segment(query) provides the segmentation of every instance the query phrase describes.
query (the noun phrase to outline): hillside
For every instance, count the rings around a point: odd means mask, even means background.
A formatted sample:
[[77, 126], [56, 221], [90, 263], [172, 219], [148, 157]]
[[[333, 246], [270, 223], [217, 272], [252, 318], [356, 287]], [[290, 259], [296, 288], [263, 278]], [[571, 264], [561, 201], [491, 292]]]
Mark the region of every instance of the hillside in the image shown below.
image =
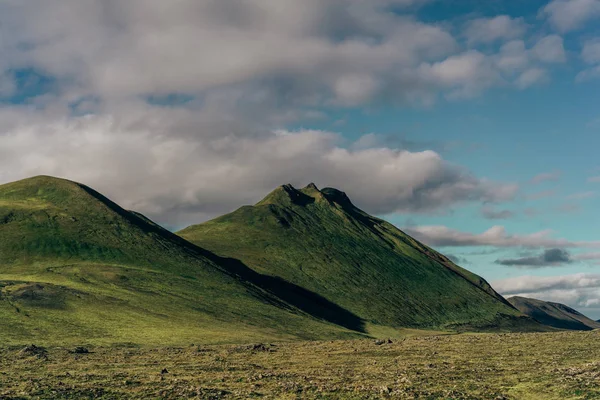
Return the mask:
[[561, 329], [578, 330], [591, 330], [600, 328], [600, 322], [594, 321], [575, 310], [563, 304], [551, 302], [547, 302], [535, 299], [514, 296], [507, 300], [522, 312], [527, 315], [546, 325]]
[[330, 188], [319, 190], [312, 184], [299, 190], [289, 185], [279, 187], [254, 206], [244, 206], [236, 211], [202, 224], [189, 227], [178, 233], [182, 237], [221, 256], [236, 258], [259, 273], [281, 278], [318, 294], [365, 320], [369, 330], [376, 330], [382, 326], [469, 330], [515, 330], [541, 329], [538, 325], [515, 309], [498, 294], [480, 277], [456, 265], [449, 259], [415, 240], [385, 221], [371, 216], [356, 207], [343, 192]]
[[188, 243], [138, 214], [126, 211], [94, 190], [71, 181], [41, 176], [0, 186], [0, 318], [2, 325], [0, 340], [4, 343], [91, 343], [108, 344], [129, 342], [145, 344], [177, 344], [256, 341], [260, 340], [352, 337], [359, 334], [328, 322], [322, 310], [341, 316], [354, 331], [361, 331], [360, 319], [314, 294], [284, 282], [278, 286], [291, 295], [279, 297], [260, 287], [273, 279], [253, 272], [235, 260], [224, 259]]

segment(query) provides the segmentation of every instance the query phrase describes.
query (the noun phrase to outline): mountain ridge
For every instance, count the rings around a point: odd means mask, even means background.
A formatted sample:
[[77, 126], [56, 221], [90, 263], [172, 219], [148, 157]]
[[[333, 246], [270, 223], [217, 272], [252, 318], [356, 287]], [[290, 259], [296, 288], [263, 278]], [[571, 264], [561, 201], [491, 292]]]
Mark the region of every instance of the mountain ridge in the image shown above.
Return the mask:
[[[279, 339], [354, 337], [361, 334], [361, 319], [312, 293], [285, 282], [275, 285], [269, 277], [263, 277], [237, 261], [223, 258], [188, 242], [138, 213], [130, 213], [88, 186], [46, 175], [0, 185], [0, 316], [8, 329], [0, 331], [0, 338], [9, 343], [20, 340], [63, 341], [166, 343], [186, 341], [217, 342]], [[326, 320], [332, 313], [340, 317], [352, 330]], [[273, 293], [272, 286], [282, 289], [292, 294], [278, 296]]]
[[592, 320], [573, 308], [560, 303], [550, 302], [518, 296], [514, 296], [507, 299], [512, 304], [523, 313], [533, 318], [546, 325], [561, 329], [578, 330], [587, 330], [600, 329], [600, 322]]
[[[344, 192], [333, 188], [318, 189], [313, 183], [299, 190], [287, 184], [278, 187], [253, 206], [244, 206], [233, 212], [198, 225], [193, 225], [176, 233], [188, 240], [221, 255], [239, 259], [251, 268], [264, 274], [277, 276], [317, 293], [374, 324], [433, 328], [476, 329], [497, 325], [526, 325], [530, 321], [501, 296], [482, 278], [458, 266], [446, 257], [412, 238], [384, 220], [371, 216], [355, 206]], [[355, 300], [363, 296], [373, 303]]]

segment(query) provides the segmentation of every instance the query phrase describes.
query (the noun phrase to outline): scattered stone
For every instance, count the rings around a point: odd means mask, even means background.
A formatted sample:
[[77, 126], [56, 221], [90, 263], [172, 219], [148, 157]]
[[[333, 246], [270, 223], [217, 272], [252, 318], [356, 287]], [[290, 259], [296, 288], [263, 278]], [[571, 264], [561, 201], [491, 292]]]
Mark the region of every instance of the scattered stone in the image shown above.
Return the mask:
[[46, 348], [33, 344], [27, 346], [23, 349], [20, 351], [20, 355], [29, 357], [34, 356], [41, 359], [42, 358], [46, 359], [48, 354], [48, 352]]
[[275, 347], [277, 346], [273, 344], [267, 344], [259, 343], [257, 344], [253, 344], [246, 347], [246, 349], [255, 352], [272, 352], [276, 351]]
[[377, 345], [389, 344], [393, 343], [391, 339], [377, 339], [373, 342]]
[[89, 352], [89, 351], [86, 347], [78, 346], [73, 351], [74, 354], [88, 354]]

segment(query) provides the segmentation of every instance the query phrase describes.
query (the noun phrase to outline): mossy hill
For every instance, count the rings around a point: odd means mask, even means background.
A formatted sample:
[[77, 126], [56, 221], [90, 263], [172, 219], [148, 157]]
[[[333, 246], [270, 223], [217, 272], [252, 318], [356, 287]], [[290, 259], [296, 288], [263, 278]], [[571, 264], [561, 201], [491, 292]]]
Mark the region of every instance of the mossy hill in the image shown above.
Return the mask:
[[507, 300], [522, 312], [527, 315], [546, 325], [561, 329], [576, 330], [587, 330], [600, 329], [600, 322], [595, 321], [587, 317], [574, 309], [563, 304], [516, 296]]
[[[124, 209], [88, 187], [71, 181], [41, 176], [0, 186], [0, 342], [5, 343], [37, 343], [47, 344], [92, 343], [103, 344], [126, 343], [163, 345], [176, 344], [355, 337], [361, 333], [361, 319], [311, 292], [257, 273], [235, 260], [224, 259], [198, 247], [163, 229], [142, 216]], [[323, 310], [343, 317], [347, 328], [328, 322]], [[277, 295], [264, 288], [276, 286], [281, 293]]]
[[279, 187], [254, 206], [245, 206], [231, 213], [202, 224], [191, 226], [177, 233], [182, 237], [221, 256], [238, 259], [258, 273], [282, 279], [317, 294], [364, 320], [368, 329], [379, 327], [405, 327], [462, 330], [537, 330], [541, 327], [514, 308], [482, 278], [454, 264], [451, 260], [407, 235], [389, 223], [369, 215], [353, 205], [344, 192], [331, 188], [320, 189], [311, 184], [301, 190], [288, 185]]

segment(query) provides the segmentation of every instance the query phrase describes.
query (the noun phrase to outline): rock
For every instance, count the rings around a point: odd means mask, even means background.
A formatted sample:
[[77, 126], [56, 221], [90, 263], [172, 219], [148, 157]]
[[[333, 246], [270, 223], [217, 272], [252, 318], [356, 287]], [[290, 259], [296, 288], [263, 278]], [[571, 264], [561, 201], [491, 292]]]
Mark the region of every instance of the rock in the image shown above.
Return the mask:
[[390, 339], [377, 339], [373, 342], [377, 345], [390, 344], [392, 343], [392, 340]]
[[86, 348], [81, 346], [77, 346], [73, 351], [74, 354], [88, 354], [89, 352], [90, 351]]
[[27, 346], [23, 349], [21, 350], [19, 354], [23, 356], [34, 356], [40, 358], [47, 358], [47, 356], [48, 352], [46, 348], [32, 344], [32, 345]]

